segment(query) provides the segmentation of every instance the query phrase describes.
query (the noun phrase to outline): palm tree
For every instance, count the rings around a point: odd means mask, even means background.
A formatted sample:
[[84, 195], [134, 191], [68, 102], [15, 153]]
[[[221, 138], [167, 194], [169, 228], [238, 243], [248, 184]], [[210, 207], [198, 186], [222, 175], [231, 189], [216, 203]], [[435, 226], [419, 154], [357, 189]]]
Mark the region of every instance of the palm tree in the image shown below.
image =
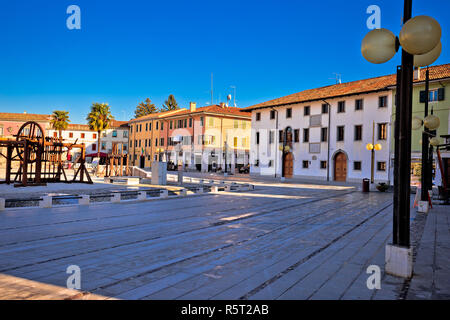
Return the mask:
[[164, 111], [168, 111], [177, 110], [179, 109], [178, 104], [175, 98], [171, 93], [168, 98], [163, 105], [161, 110]]
[[70, 121], [69, 118], [69, 111], [64, 111], [56, 110], [52, 112], [50, 123], [52, 127], [54, 130], [58, 130], [59, 134], [59, 138], [62, 139], [62, 131], [67, 129], [68, 126]]
[[150, 114], [158, 112], [157, 108], [156, 107], [151, 101], [148, 97], [144, 102], [138, 103], [140, 104], [136, 107], [135, 114], [135, 118], [137, 118]]
[[[110, 123], [114, 118], [111, 113], [109, 104], [99, 103], [92, 103], [91, 110], [86, 119], [88, 123], [90, 130], [97, 132], [98, 144], [97, 152], [97, 156], [99, 159], [100, 164], [100, 152], [101, 132], [109, 128]], [[99, 168], [99, 164], [97, 167], [97, 175]]]

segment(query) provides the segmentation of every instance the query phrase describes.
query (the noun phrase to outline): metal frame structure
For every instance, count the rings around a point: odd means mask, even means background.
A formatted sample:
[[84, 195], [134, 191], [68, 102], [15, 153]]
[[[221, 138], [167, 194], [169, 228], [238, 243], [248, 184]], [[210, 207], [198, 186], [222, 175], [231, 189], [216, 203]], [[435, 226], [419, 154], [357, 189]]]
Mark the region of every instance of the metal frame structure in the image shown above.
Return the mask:
[[[0, 148], [6, 148], [6, 155], [0, 151], [0, 155], [6, 159], [5, 180], [0, 182], [8, 184], [15, 183], [14, 187], [39, 186], [46, 185], [46, 183], [53, 183], [62, 182], [69, 183], [76, 182], [93, 184], [85, 165], [85, 144], [78, 144], [64, 143], [61, 138], [47, 137], [44, 136], [44, 131], [38, 123], [33, 121], [28, 121], [21, 126], [15, 139], [0, 139]], [[63, 158], [64, 154], [68, 155], [71, 149], [79, 149], [81, 154], [77, 161], [79, 166], [72, 180], [68, 179], [63, 166]], [[19, 162], [15, 172], [13, 162]]]

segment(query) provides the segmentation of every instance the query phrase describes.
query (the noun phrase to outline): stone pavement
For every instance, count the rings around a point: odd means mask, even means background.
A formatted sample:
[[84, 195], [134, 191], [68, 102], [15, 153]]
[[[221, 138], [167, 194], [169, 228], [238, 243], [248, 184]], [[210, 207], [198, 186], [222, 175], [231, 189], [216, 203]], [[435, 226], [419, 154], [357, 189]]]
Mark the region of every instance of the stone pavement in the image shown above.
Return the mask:
[[[8, 209], [0, 214], [0, 274], [65, 288], [67, 278], [66, 269], [69, 265], [78, 265], [81, 269], [81, 290], [102, 296], [124, 299], [399, 299], [406, 291], [405, 280], [383, 275], [380, 291], [367, 289], [367, 266], [375, 264], [384, 270], [384, 246], [391, 239], [392, 225], [392, 194], [375, 192], [364, 194], [350, 187], [304, 184], [275, 184], [259, 185], [253, 192], [223, 193], [198, 197], [114, 204], [93, 204], [89, 206], [69, 206], [46, 209], [33, 208]], [[11, 292], [2, 299], [18, 298]]]

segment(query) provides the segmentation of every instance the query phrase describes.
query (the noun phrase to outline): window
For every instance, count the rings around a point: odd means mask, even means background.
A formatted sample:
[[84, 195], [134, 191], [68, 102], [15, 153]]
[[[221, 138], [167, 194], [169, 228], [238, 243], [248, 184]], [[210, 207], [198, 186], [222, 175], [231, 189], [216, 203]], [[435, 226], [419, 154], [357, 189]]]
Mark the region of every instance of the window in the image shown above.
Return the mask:
[[164, 122], [161, 122], [160, 130], [163, 130], [164, 124]]
[[187, 119], [184, 119], [184, 125], [183, 123], [185, 129], [186, 127], [187, 129]]
[[93, 139], [97, 139], [97, 134], [95, 132], [93, 135]]
[[271, 110], [270, 113], [270, 118], [271, 120], [275, 119], [275, 110]]
[[173, 128], [173, 122], [171, 119], [169, 126], [172, 131]]
[[69, 132], [69, 138], [73, 138], [73, 132]]
[[[429, 101], [441, 101], [445, 99], [445, 88], [439, 88], [437, 89], [429, 90]], [[426, 96], [425, 91], [420, 91], [420, 103], [424, 103], [425, 101]]]
[[126, 131], [123, 131], [123, 138], [127, 138], [128, 136], [128, 131], [124, 130]]
[[200, 117], [200, 126], [202, 126], [203, 128], [204, 124], [204, 117]]
[[53, 135], [53, 137], [57, 138], [58, 137], [58, 133], [56, 132], [54, 132]]
[[139, 132], [142, 132], [142, 124], [140, 124], [139, 127]]
[[233, 144], [235, 148], [238, 147], [238, 139], [239, 138], [235, 137], [234, 137], [233, 141], [234, 139]]
[[159, 128], [159, 123], [157, 120], [156, 125], [156, 130], [160, 129]]
[[353, 164], [353, 170], [356, 171], [360, 171], [362, 166], [361, 163], [361, 161], [354, 161]]
[[269, 160], [268, 165], [268, 167], [272, 167], [273, 165], [273, 160]]
[[146, 123], [145, 130], [148, 131], [148, 123]]
[[192, 125], [192, 118], [189, 118], [189, 126], [191, 129]]
[[282, 143], [283, 141], [283, 130], [279, 130], [279, 143]]
[[148, 139], [145, 139], [145, 147], [149, 146], [148, 145]]
[[387, 124], [385, 123], [378, 123], [378, 140], [386, 140], [387, 138]]
[[354, 139], [355, 141], [359, 141], [362, 140], [362, 125], [355, 125], [354, 130]]
[[164, 146], [164, 138], [160, 138], [160, 146]]
[[322, 114], [327, 114], [328, 112], [328, 104], [322, 104]]
[[343, 141], [344, 139], [344, 126], [338, 126], [337, 129], [337, 141]]
[[92, 144], [92, 148], [91, 146], [92, 151], [96, 151], [97, 147], [96, 149], [96, 144]]
[[238, 120], [234, 120], [234, 128], [237, 129], [238, 129], [239, 125], [239, 124]]
[[327, 161], [320, 161], [320, 169], [326, 169], [327, 167]]
[[310, 114], [310, 106], [305, 106], [304, 109], [304, 116], [309, 116]]
[[156, 138], [155, 141], [155, 145], [157, 148], [158, 144], [158, 138]]
[[286, 111], [286, 118], [291, 118], [292, 116], [292, 108], [287, 108]]
[[150, 122], [149, 125], [149, 129], [151, 132], [152, 128], [152, 122]]
[[113, 130], [112, 135], [112, 137], [117, 137], [117, 131], [115, 130]]
[[139, 147], [141, 147], [141, 140], [137, 141], [139, 142]]
[[386, 162], [382, 161], [381, 162], [377, 162], [377, 171], [386, 171]]
[[84, 139], [85, 137], [85, 133], [81, 133], [80, 135], [81, 139]]
[[127, 144], [123, 144], [123, 151], [127, 151], [128, 147]]
[[379, 108], [386, 107], [387, 107], [387, 96], [380, 96], [379, 99]]
[[329, 128], [321, 128], [321, 142], [326, 142], [328, 138], [328, 131], [327, 129]]
[[242, 129], [246, 129], [247, 121], [243, 120], [245, 121], [242, 121]]
[[345, 111], [345, 101], [339, 101], [338, 104], [337, 112], [340, 113], [344, 113]]
[[355, 110], [363, 110], [363, 99], [356, 99], [355, 102]]
[[103, 138], [107, 137], [107, 135], [106, 130], [104, 133], [103, 131], [102, 137], [105, 137]]
[[101, 149], [102, 150], [106, 150], [106, 142], [102, 142]]
[[309, 167], [309, 161], [307, 160], [303, 160], [302, 162], [302, 166], [305, 170], [306, 169]]
[[269, 144], [272, 144], [274, 141], [274, 131], [269, 131]]
[[259, 145], [260, 139], [260, 133], [258, 132], [256, 132], [256, 144]]
[[215, 118], [211, 117], [209, 119], [209, 126], [212, 127], [214, 126], [214, 119]]
[[295, 129], [294, 132], [294, 142], [299, 142], [299, 138], [300, 132], [299, 134], [299, 129]]
[[309, 142], [309, 130], [308, 128], [304, 128], [303, 131], [303, 142]]
[[260, 121], [261, 119], [261, 114], [262, 113], [258, 112], [256, 114], [256, 121]]

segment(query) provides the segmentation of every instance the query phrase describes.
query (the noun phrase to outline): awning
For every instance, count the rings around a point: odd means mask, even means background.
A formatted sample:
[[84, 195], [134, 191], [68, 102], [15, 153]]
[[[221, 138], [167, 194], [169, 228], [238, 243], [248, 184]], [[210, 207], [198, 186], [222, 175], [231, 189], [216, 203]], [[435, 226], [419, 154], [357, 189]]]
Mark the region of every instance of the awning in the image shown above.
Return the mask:
[[[95, 153], [87, 154], [86, 153], [85, 157], [98, 157], [98, 153], [96, 151]], [[100, 157], [107, 157], [107, 154], [102, 152], [100, 152]]]

